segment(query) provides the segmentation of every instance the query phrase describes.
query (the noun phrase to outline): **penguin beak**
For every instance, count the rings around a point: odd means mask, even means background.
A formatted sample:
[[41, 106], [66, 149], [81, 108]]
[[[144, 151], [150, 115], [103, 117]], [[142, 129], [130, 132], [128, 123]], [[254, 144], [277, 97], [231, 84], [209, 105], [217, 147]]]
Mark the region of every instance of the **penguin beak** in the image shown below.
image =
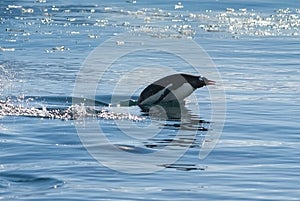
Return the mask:
[[214, 81], [206, 79], [208, 80], [205, 81], [206, 85], [215, 85], [217, 83]]

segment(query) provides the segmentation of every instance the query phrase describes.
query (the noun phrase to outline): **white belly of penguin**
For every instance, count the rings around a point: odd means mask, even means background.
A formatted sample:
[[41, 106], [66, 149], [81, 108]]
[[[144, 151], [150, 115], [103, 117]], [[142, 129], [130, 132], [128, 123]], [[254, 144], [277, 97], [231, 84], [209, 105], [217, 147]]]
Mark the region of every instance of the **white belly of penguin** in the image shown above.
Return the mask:
[[165, 102], [177, 100], [180, 101], [184, 100], [185, 98], [192, 94], [194, 90], [192, 86], [188, 83], [184, 83], [184, 84], [180, 86], [180, 87], [176, 89], [171, 91], [171, 93], [166, 96], [161, 102]]

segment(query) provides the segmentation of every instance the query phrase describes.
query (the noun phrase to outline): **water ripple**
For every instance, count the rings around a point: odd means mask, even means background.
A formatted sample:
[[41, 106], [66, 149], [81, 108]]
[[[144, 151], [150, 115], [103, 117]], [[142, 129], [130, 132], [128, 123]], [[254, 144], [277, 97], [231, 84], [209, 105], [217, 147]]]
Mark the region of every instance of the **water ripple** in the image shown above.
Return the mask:
[[42, 191], [47, 191], [47, 192], [52, 189], [56, 189], [61, 187], [66, 183], [63, 181], [59, 180], [55, 178], [38, 176], [31, 174], [13, 173], [15, 172], [3, 171], [5, 172], [0, 172], [0, 188], [6, 189], [6, 193], [5, 197], [11, 197], [7, 195], [11, 193], [14, 198], [27, 197], [27, 196], [32, 197], [39, 195], [43, 195], [45, 193]]

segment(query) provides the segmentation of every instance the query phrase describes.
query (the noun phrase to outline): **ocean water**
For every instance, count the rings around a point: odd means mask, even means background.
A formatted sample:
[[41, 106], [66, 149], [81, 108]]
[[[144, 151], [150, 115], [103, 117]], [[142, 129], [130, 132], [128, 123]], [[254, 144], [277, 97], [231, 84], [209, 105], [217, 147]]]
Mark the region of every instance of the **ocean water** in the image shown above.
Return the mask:
[[[179, 1], [90, 1], [86, 2], [64, 1], [29, 0], [11, 1], [0, 1], [0, 199], [5, 200], [222, 200], [299, 200], [300, 194], [299, 174], [300, 162], [300, 92], [299, 87], [300, 67], [300, 5], [298, 1], [279, 1], [259, 0], [247, 2], [239, 1]], [[141, 112], [137, 106], [125, 105], [130, 98], [136, 100], [141, 90], [154, 80], [175, 72], [196, 73], [200, 72], [209, 78], [217, 79], [217, 85], [196, 90], [184, 107], [185, 111], [179, 119], [166, 120], [159, 109], [151, 114]], [[201, 47], [204, 52], [197, 67], [178, 57], [193, 58], [197, 49], [192, 49], [186, 41], [193, 41]], [[209, 141], [218, 143], [204, 158], [198, 156]], [[122, 47], [137, 41], [145, 48], [130, 47], [128, 54], [121, 54]], [[109, 59], [113, 61], [106, 69], [94, 67]], [[208, 136], [218, 129], [219, 124], [222, 129], [221, 136]], [[214, 112], [223, 114], [224, 121], [220, 122], [214, 117]], [[163, 51], [161, 47], [182, 53], [178, 55]], [[219, 92], [223, 96], [215, 100], [213, 92]], [[82, 72], [87, 72], [84, 80], [79, 79]], [[113, 40], [112, 46], [104, 46]], [[219, 104], [224, 107], [213, 107]], [[87, 67], [94, 65], [92, 70]]]

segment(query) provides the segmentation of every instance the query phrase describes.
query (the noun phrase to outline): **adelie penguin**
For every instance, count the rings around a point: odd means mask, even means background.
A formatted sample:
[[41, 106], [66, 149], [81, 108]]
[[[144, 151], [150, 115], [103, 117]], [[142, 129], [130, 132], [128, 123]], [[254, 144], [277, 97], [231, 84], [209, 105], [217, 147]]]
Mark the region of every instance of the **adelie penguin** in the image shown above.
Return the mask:
[[202, 76], [197, 76], [186, 74], [173, 74], [160, 79], [151, 84], [144, 89], [141, 93], [138, 100], [138, 105], [143, 111], [147, 112], [152, 106], [157, 105], [161, 105], [165, 106], [169, 104], [174, 102], [179, 103], [183, 102], [184, 99], [193, 93], [197, 89], [203, 87], [207, 85], [214, 85], [215, 82], [206, 78]]

